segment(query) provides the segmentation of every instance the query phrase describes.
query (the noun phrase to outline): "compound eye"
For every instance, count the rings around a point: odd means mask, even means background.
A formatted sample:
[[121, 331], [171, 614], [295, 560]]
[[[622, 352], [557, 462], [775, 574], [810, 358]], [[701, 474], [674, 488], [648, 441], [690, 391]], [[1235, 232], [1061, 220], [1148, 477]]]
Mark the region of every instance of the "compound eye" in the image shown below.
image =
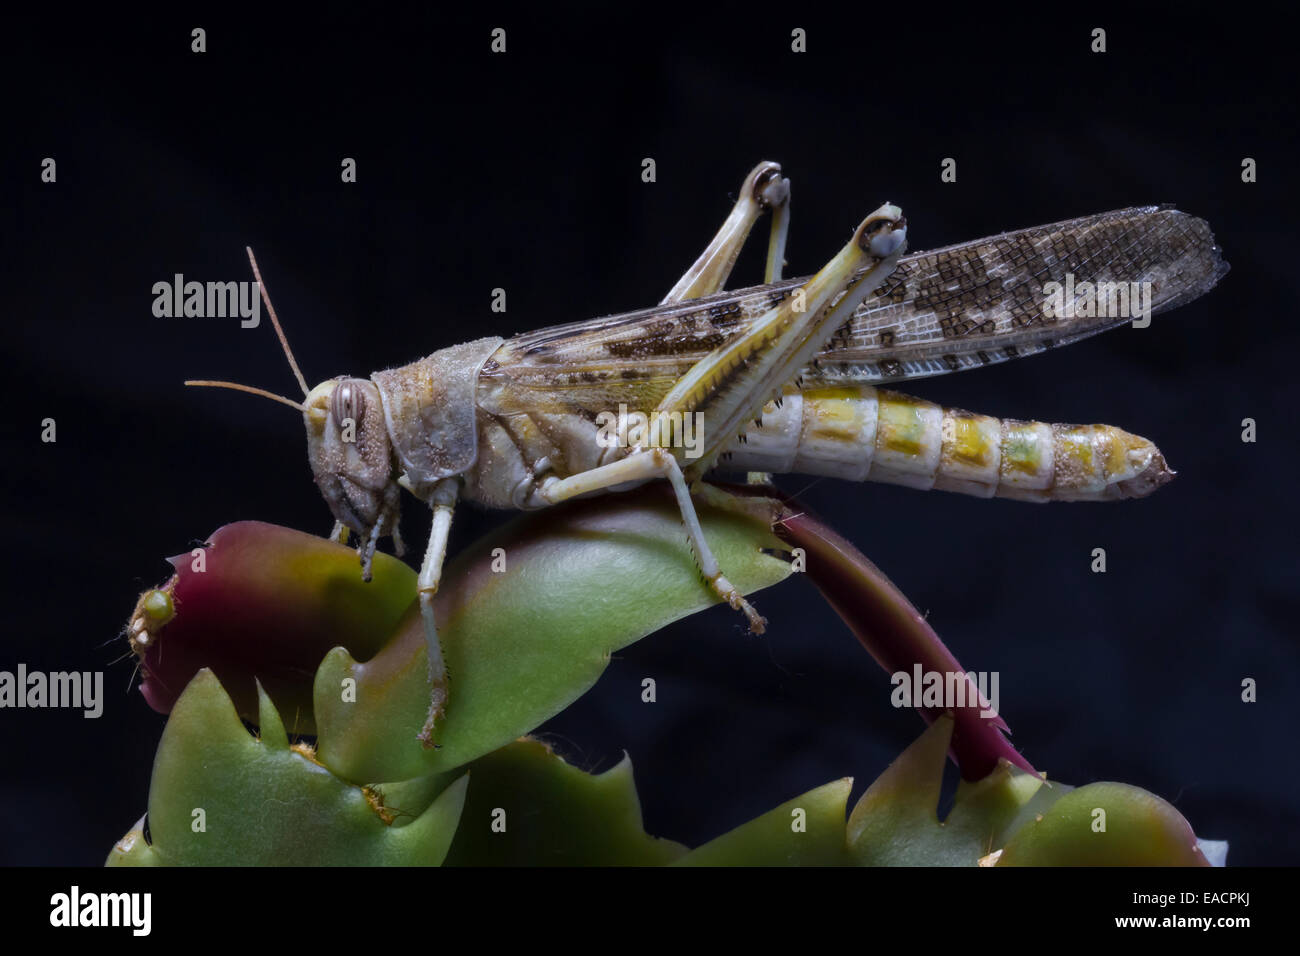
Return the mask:
[[345, 419], [351, 419], [355, 426], [360, 426], [364, 412], [364, 391], [353, 379], [345, 379], [336, 386], [332, 395], [332, 414], [336, 425], [341, 427]]

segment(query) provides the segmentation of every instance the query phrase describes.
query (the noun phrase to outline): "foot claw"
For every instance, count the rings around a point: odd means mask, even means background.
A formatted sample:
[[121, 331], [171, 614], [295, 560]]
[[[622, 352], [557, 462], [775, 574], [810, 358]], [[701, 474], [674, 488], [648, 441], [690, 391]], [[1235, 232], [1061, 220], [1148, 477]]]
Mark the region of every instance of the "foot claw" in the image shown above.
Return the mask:
[[767, 622], [741, 595], [723, 576], [719, 575], [710, 582], [718, 596], [727, 602], [732, 609], [742, 612], [748, 620], [750, 633], [761, 634], [765, 632]]

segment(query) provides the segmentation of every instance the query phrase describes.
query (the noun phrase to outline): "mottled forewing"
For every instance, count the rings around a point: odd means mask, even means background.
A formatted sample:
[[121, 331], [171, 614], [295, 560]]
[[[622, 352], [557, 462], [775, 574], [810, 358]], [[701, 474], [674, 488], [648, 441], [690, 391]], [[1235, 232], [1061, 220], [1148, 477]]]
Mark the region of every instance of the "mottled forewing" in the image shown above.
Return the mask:
[[[863, 304], [801, 376], [806, 385], [889, 382], [936, 375], [1012, 359], [1076, 341], [1128, 321], [1128, 317], [1057, 317], [1049, 313], [1045, 284], [1072, 276], [1076, 291], [1088, 282], [1150, 283], [1152, 314], [1187, 303], [1210, 290], [1228, 270], [1207, 223], [1171, 208], [1147, 207], [1121, 210], [1008, 233], [904, 257], [890, 279]], [[605, 411], [625, 401], [631, 409], [652, 409], [680, 375], [807, 281], [797, 278], [644, 310], [542, 329], [508, 339], [484, 370], [484, 377], [500, 398], [516, 405]]]
[[[882, 288], [864, 303], [819, 358], [818, 377], [859, 382], [886, 382], [934, 375], [1021, 357], [1084, 338], [1129, 321], [1134, 315], [1077, 315], [1072, 313], [1105, 310], [1082, 307], [1087, 291], [1122, 285], [1139, 292], [1145, 284], [1152, 314], [1177, 307], [1207, 292], [1228, 270], [1207, 223], [1171, 208], [1146, 207], [1122, 210], [1021, 230], [907, 257]], [[1074, 290], [1060, 316], [1050, 305], [1049, 282]]]

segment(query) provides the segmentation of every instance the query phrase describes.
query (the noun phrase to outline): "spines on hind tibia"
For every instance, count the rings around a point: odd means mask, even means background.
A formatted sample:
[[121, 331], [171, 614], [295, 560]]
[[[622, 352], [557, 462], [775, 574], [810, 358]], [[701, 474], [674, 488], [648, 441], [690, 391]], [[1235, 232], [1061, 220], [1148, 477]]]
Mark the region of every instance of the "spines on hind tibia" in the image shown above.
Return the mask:
[[791, 387], [764, 409], [761, 421], [731, 445], [716, 467], [727, 470], [795, 473], [899, 484], [921, 489], [934, 488], [985, 497], [997, 496], [1033, 501], [1066, 500], [1110, 500], [1145, 496], [1173, 477], [1158, 449], [1147, 440], [1109, 425], [1069, 425], [999, 419], [948, 408], [885, 389], [858, 385], [800, 391]]

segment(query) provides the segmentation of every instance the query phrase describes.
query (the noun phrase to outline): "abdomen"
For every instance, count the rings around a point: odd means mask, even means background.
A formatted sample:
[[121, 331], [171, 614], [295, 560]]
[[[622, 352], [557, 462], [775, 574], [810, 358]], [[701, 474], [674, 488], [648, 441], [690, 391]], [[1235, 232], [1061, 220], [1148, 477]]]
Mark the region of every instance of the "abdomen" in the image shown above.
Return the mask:
[[717, 465], [721, 469], [806, 474], [958, 492], [983, 497], [1003, 497], [1034, 501], [1064, 500], [1091, 501], [1143, 497], [1174, 476], [1154, 443], [1109, 425], [1074, 425], [1004, 420], [941, 406], [885, 389], [859, 385], [798, 391], [791, 388], [764, 409], [761, 425], [750, 427], [743, 438], [732, 444]]

